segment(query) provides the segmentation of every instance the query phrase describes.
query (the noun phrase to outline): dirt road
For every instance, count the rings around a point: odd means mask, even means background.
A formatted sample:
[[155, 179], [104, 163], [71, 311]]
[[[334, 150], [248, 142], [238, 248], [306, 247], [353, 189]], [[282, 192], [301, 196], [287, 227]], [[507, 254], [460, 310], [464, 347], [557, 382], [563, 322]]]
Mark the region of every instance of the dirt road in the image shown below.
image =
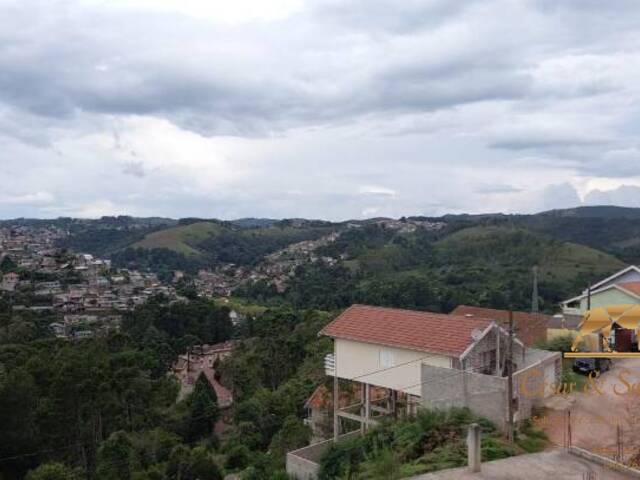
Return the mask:
[[625, 450], [627, 456], [640, 450], [640, 421], [640, 359], [616, 359], [611, 369], [593, 381], [587, 383], [587, 390], [565, 395], [550, 397], [546, 402], [546, 412], [539, 420], [539, 424], [544, 428], [552, 442], [558, 445], [564, 445], [567, 440], [567, 410], [571, 410], [571, 444], [611, 457], [617, 452], [617, 424], [622, 427]]

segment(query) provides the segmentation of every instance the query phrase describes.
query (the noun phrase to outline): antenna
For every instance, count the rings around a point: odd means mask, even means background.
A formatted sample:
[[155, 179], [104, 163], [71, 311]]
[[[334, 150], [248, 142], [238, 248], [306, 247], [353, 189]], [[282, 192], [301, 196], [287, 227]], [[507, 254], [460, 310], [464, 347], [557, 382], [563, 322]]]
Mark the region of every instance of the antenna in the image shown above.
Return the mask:
[[538, 267], [534, 265], [533, 269], [533, 288], [532, 292], [531, 311], [533, 313], [539, 313], [539, 306], [538, 283]]

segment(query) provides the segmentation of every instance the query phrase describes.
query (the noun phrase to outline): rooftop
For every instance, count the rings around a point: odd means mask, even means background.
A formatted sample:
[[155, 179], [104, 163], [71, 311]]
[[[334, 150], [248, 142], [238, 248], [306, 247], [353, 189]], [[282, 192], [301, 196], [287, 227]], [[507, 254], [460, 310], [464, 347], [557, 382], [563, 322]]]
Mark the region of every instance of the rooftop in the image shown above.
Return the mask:
[[[531, 313], [518, 311], [514, 311], [513, 315], [516, 335], [525, 345], [529, 346], [533, 345], [536, 341], [546, 339], [546, 330], [553, 317], [540, 313]], [[496, 321], [500, 326], [504, 327], [508, 326], [509, 316], [509, 310], [504, 310], [464, 305], [460, 305], [450, 313], [450, 315], [482, 318]]]
[[473, 341], [473, 337], [486, 329], [493, 321], [482, 318], [471, 318], [463, 316], [448, 315], [428, 312], [379, 307], [355, 304], [347, 309], [324, 328], [319, 334], [330, 337], [434, 353], [460, 356]]

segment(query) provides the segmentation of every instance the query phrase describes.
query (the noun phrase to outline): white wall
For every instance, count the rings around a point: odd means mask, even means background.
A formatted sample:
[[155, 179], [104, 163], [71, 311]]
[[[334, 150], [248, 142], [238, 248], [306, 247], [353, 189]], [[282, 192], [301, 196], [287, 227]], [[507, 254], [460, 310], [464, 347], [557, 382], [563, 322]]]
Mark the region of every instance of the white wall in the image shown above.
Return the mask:
[[[383, 346], [340, 339], [334, 339], [334, 346], [336, 357], [336, 364], [338, 378], [348, 379], [405, 392], [417, 396], [421, 396], [421, 363], [440, 367], [451, 368], [451, 357], [436, 355], [418, 351]], [[387, 350], [393, 355], [393, 367], [386, 368], [380, 364], [380, 352], [383, 348]]]
[[[614, 288], [597, 293], [591, 295], [591, 308], [614, 305], [627, 304], [634, 304], [639, 303], [637, 299], [619, 290]], [[581, 312], [586, 314], [588, 301], [586, 297], [581, 300]]]

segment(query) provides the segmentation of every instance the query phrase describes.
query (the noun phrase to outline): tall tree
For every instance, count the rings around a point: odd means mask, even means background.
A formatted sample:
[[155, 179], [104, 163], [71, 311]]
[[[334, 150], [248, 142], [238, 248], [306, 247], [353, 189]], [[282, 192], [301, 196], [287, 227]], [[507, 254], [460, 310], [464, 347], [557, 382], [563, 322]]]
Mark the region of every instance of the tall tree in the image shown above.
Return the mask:
[[192, 441], [212, 435], [215, 423], [219, 417], [218, 400], [215, 390], [204, 373], [201, 373], [198, 377], [193, 391], [187, 400], [188, 408], [188, 412], [186, 434], [187, 440]]

